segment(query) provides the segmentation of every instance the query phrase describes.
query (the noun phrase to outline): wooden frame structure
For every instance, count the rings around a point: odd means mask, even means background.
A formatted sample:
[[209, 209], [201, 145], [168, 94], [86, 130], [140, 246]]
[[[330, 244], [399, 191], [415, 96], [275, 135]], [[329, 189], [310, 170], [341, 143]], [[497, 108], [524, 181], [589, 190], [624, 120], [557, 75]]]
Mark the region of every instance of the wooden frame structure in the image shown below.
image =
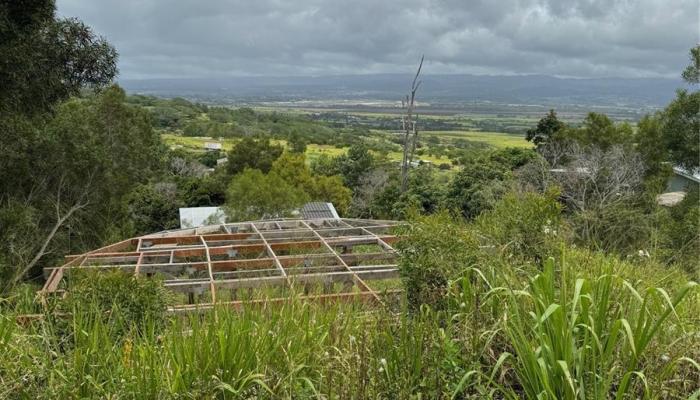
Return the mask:
[[[162, 232], [130, 239], [82, 254], [66, 256], [66, 263], [58, 267], [44, 269], [46, 281], [41, 294], [64, 294], [67, 289], [65, 282], [73, 270], [94, 270], [103, 271], [119, 269], [138, 276], [161, 276], [166, 288], [176, 293], [177, 304], [171, 307], [170, 312], [182, 312], [211, 307], [215, 304], [225, 304], [237, 307], [255, 304], [283, 301], [288, 298], [291, 288], [303, 289], [305, 300], [340, 301], [353, 299], [381, 302], [379, 295], [388, 291], [386, 284], [382, 291], [371, 287], [367, 281], [397, 280], [396, 250], [391, 246], [397, 239], [394, 230], [402, 223], [385, 220], [335, 219], [303, 220], [299, 219], [278, 219], [224, 224]], [[264, 298], [256, 297], [255, 289], [268, 290]]]

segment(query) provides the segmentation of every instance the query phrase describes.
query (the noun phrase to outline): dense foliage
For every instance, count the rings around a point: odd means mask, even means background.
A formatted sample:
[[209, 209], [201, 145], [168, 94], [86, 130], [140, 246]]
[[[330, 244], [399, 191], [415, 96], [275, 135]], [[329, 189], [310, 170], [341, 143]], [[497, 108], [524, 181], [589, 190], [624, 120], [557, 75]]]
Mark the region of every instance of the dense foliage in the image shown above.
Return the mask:
[[283, 150], [282, 146], [272, 145], [268, 138], [255, 139], [250, 137], [246, 137], [228, 153], [227, 169], [230, 174], [235, 174], [243, 171], [247, 168], [257, 169], [265, 173], [269, 172], [272, 167], [273, 162], [282, 154]]
[[[93, 247], [128, 234], [128, 216], [122, 200], [137, 184], [144, 183], [161, 168], [162, 149], [159, 136], [151, 129], [147, 111], [125, 104], [125, 93], [119, 87], [109, 87], [98, 95], [85, 99], [73, 99], [58, 105], [50, 117], [27, 123], [22, 130], [11, 130], [15, 134], [26, 133], [21, 141], [15, 142], [1, 158], [0, 179], [3, 194], [0, 200], [0, 239], [0, 273], [11, 282], [15, 282], [55, 256]], [[22, 152], [11, 151], [13, 147], [23, 147]]]
[[266, 218], [277, 218], [290, 217], [293, 211], [310, 199], [302, 190], [291, 185], [276, 173], [265, 174], [261, 171], [256, 169], [247, 169], [235, 176], [231, 182], [227, 194], [228, 203], [226, 209], [230, 218], [237, 221], [245, 221]]
[[[402, 139], [335, 116], [289, 114], [197, 104], [185, 99], [130, 96], [111, 82], [116, 73], [116, 51], [79, 21], [56, 19], [53, 1], [0, 2], [0, 132], [0, 352], [0, 398], [505, 398], [509, 399], [688, 398], [700, 397], [699, 294], [696, 284], [700, 254], [700, 187], [688, 186], [680, 204], [664, 208], [656, 203], [672, 167], [699, 170], [700, 91], [682, 90], [667, 108], [644, 118], [635, 126], [592, 112], [579, 124], [564, 123], [553, 110], [525, 134], [537, 149], [498, 148], [428, 133], [416, 145], [416, 156], [440, 160], [415, 159], [403, 189], [391, 152], [401, 152]], [[130, 236], [179, 227], [179, 207], [222, 206], [232, 221], [293, 215], [307, 201], [331, 201], [344, 217], [409, 219], [397, 246], [403, 294], [367, 309], [361, 304], [311, 305], [293, 295], [286, 303], [245, 308], [241, 313], [221, 307], [199, 315], [175, 316], [166, 314], [171, 298], [157, 278], [134, 277], [118, 272], [68, 275], [68, 290], [63, 298], [35, 298], [41, 267], [56, 265], [63, 255], [86, 251]], [[683, 76], [689, 84], [698, 84], [699, 47], [695, 47]], [[427, 122], [433, 129], [457, 129], [454, 123], [432, 119]], [[487, 120], [468, 120], [482, 130], [504, 128]], [[221, 149], [202, 149], [203, 139], [221, 144]], [[377, 118], [375, 128], [390, 129], [386, 118]], [[161, 140], [165, 137], [179, 140], [168, 149]]]
[[[639, 259], [626, 260], [580, 249], [568, 249], [538, 264], [535, 250], [565, 246], [566, 239], [550, 234], [526, 247], [512, 246], [505, 238], [482, 241], [482, 224], [455, 223], [447, 213], [416, 219], [401, 243], [403, 277], [407, 286], [408, 309], [378, 309], [366, 314], [360, 304], [313, 305], [294, 299], [280, 305], [234, 311], [223, 307], [203, 314], [169, 318], [164, 328], [154, 308], [168, 300], [148, 287], [136, 287], [134, 278], [117, 274], [75, 283], [82, 306], [75, 308], [69, 328], [51, 318], [21, 327], [12, 317], [25, 312], [28, 302], [10, 299], [0, 305], [0, 378], [4, 397], [67, 398], [98, 398], [116, 396], [147, 398], [214, 397], [221, 398], [339, 397], [510, 398], [576, 399], [613, 397], [686, 399], [700, 390], [697, 340], [700, 292], [680, 271]], [[552, 200], [531, 195], [517, 203], [507, 198], [493, 210], [509, 213], [506, 231], [527, 229], [529, 218], [520, 218], [520, 209], [538, 209]], [[526, 242], [534, 230], [520, 237]], [[541, 221], [543, 226], [554, 226], [554, 222]]]
[[49, 109], [57, 102], [77, 93], [86, 86], [101, 87], [110, 83], [117, 72], [116, 63], [117, 55], [115, 49], [104, 40], [93, 33], [91, 29], [77, 19], [56, 19], [55, 14], [55, 5], [53, 0], [38, 0], [25, 2], [5, 1], [0, 3], [0, 79], [3, 85], [0, 95], [0, 122], [5, 123], [4, 118], [9, 117], [8, 113], [31, 115], [42, 113]]

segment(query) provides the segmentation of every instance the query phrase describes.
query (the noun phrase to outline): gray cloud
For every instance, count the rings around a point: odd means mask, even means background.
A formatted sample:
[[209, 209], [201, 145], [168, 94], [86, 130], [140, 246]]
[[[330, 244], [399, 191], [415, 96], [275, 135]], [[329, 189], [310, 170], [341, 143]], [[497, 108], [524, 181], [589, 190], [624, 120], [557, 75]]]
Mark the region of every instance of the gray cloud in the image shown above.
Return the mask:
[[403, 72], [413, 69], [421, 53], [426, 54], [426, 73], [549, 74], [567, 76], [677, 77], [687, 62], [687, 50], [699, 40], [699, 2], [695, 0], [341, 0], [57, 0], [59, 15], [79, 17], [115, 45], [120, 53], [120, 69], [122, 78], [179, 77], [218, 77], [236, 75], [290, 75]]

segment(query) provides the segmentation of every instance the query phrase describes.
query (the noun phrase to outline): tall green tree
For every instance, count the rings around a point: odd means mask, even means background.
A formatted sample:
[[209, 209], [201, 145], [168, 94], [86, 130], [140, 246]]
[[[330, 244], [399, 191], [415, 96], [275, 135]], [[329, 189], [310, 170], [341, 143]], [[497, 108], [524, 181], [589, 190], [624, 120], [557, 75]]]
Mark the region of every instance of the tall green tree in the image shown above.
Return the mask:
[[305, 154], [291, 153], [286, 152], [274, 162], [272, 169], [270, 173], [278, 175], [288, 183], [297, 188], [301, 188], [308, 196], [310, 200], [315, 201], [332, 202], [340, 214], [347, 212], [350, 204], [352, 194], [351, 190], [344, 186], [341, 176], [335, 175], [330, 176], [322, 175], [314, 175], [306, 163]]
[[236, 174], [241, 172], [247, 168], [253, 169], [257, 169], [265, 173], [269, 172], [272, 167], [273, 162], [282, 155], [283, 151], [282, 147], [278, 145], [273, 145], [268, 138], [258, 138], [246, 137], [235, 145], [228, 153], [227, 170], [230, 174]]
[[308, 201], [308, 196], [303, 190], [288, 183], [281, 177], [274, 173], [267, 174], [255, 169], [247, 169], [234, 177], [228, 189], [225, 209], [231, 221], [241, 221], [272, 217], [285, 217], [290, 215], [292, 211]]
[[125, 199], [127, 203], [129, 220], [133, 227], [136, 234], [146, 234], [169, 229], [180, 228], [179, 212], [179, 208], [185, 206], [178, 192], [177, 186], [173, 183], [163, 182], [159, 182], [155, 184], [144, 184], [137, 187], [128, 194]]
[[559, 139], [567, 139], [572, 140], [585, 147], [593, 146], [605, 151], [609, 150], [613, 145], [631, 145], [634, 140], [634, 132], [631, 126], [625, 122], [616, 124], [605, 114], [590, 112], [583, 121], [582, 126], [578, 128], [571, 128], [563, 131], [556, 137]]
[[[94, 113], [103, 112], [110, 114], [111, 122], [131, 116], [119, 112], [121, 108], [108, 99], [120, 94], [108, 94], [76, 112], [70, 111], [75, 105], [55, 106], [85, 88], [100, 89], [108, 85], [116, 74], [117, 53], [112, 46], [76, 19], [56, 19], [54, 0], [36, 0], [31, 1], [0, 1], [0, 130], [2, 145], [0, 149], [0, 283], [0, 291], [15, 283], [30, 271], [41, 266], [48, 256], [52, 257], [98, 240], [91, 225], [81, 223], [97, 216], [96, 210], [101, 207], [99, 216], [109, 219], [119, 211], [105, 203], [99, 193], [106, 194], [115, 178], [121, 186], [122, 166], [128, 174], [133, 157], [128, 156], [119, 161], [116, 157], [123, 156], [129, 144], [122, 146], [119, 142], [123, 127], [115, 127], [113, 132], [93, 135], [91, 128], [99, 125]], [[100, 160], [103, 144], [110, 149], [105, 159]], [[135, 130], [139, 129], [139, 121], [126, 122]], [[87, 233], [81, 230], [86, 226], [91, 227]], [[76, 123], [69, 127], [68, 119]]]
[[32, 114], [44, 112], [57, 102], [77, 93], [84, 87], [101, 87], [110, 83], [117, 72], [116, 62], [117, 54], [114, 48], [104, 39], [94, 34], [90, 28], [77, 19], [56, 19], [55, 14], [55, 5], [53, 0], [16, 1], [3, 0], [0, 4], [0, 81], [2, 85], [0, 92], [0, 113], [13, 112], [23, 114]]
[[544, 145], [551, 140], [551, 138], [561, 131], [566, 128], [565, 124], [557, 118], [555, 111], [552, 108], [546, 116], [539, 120], [537, 126], [526, 131], [526, 140], [530, 141], [538, 147]]
[[335, 158], [333, 172], [341, 175], [346, 186], [352, 189], [357, 187], [362, 176], [371, 171], [374, 166], [375, 162], [374, 158], [365, 144], [359, 143], [351, 146], [346, 154], [340, 156]]
[[691, 62], [682, 75], [688, 84], [695, 85], [695, 90], [679, 89], [674, 100], [662, 111], [652, 116], [648, 116], [640, 122], [637, 135], [640, 151], [647, 161], [649, 170], [657, 170], [662, 162], [670, 161], [673, 165], [682, 167], [690, 171], [700, 170], [700, 92], [697, 88], [700, 65], [700, 46], [696, 46], [690, 50]]
[[463, 169], [457, 173], [447, 187], [446, 196], [446, 202], [448, 207], [454, 210], [460, 211], [465, 218], [470, 219], [474, 218], [483, 212], [492, 208], [495, 203], [509, 190], [513, 171], [523, 166], [536, 157], [536, 153], [531, 150], [507, 148], [493, 151], [486, 154], [481, 154], [465, 159]]
[[511, 177], [510, 171], [502, 165], [491, 162], [484, 158], [470, 160], [449, 184], [446, 195], [447, 204], [452, 209], [460, 211], [465, 218], [470, 219], [474, 218], [484, 211], [491, 209], [496, 202], [509, 190], [508, 181]]
[[294, 131], [289, 135], [288, 142], [291, 151], [295, 153], [305, 153], [307, 146], [307, 140], [303, 137], [296, 131]]
[[690, 57], [690, 63], [682, 73], [682, 78], [687, 82], [691, 84], [700, 84], [700, 45], [697, 45], [690, 49], [689, 53]]
[[[32, 142], [22, 141], [25, 152], [19, 155], [8, 155], [1, 160], [0, 183], [3, 195], [0, 208], [17, 209], [21, 204], [23, 219], [0, 219], [0, 243], [5, 249], [1, 250], [0, 264], [14, 266], [10, 282], [15, 282], [34, 268], [42, 265], [45, 258], [100, 245], [105, 241], [116, 239], [127, 214], [121, 199], [137, 185], [146, 181], [159, 169], [163, 150], [159, 135], [151, 129], [150, 114], [145, 110], [126, 104], [123, 90], [115, 86], [90, 99], [74, 99], [57, 106], [55, 114], [45, 124], [32, 126], [28, 131], [34, 133]], [[12, 232], [24, 231], [30, 227], [32, 235], [16, 235]]]
[[663, 135], [663, 141], [661, 145], [667, 149], [669, 158], [674, 164], [691, 171], [700, 170], [700, 91], [690, 91], [682, 89], [677, 91], [677, 96], [660, 115]]
[[309, 191], [313, 183], [314, 178], [310, 169], [306, 164], [305, 155], [296, 153], [286, 152], [275, 161], [270, 172], [276, 174], [288, 183], [305, 191]]

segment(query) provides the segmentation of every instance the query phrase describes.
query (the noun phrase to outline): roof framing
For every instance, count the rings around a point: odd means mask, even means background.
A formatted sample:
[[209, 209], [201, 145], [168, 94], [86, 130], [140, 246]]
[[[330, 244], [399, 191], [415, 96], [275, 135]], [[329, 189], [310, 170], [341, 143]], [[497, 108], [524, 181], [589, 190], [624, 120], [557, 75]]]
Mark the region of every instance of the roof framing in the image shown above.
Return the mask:
[[[382, 290], [375, 289], [367, 282], [398, 279], [397, 254], [392, 245], [397, 239], [394, 231], [401, 223], [395, 221], [352, 219], [277, 219], [224, 224], [162, 232], [130, 239], [81, 254], [66, 256], [66, 264], [43, 270], [47, 279], [41, 294], [64, 293], [68, 289], [65, 277], [75, 270], [107, 271], [117, 269], [139, 276], [161, 276], [165, 287], [175, 293], [187, 296], [169, 309], [173, 312], [184, 312], [211, 307], [215, 304], [227, 304], [235, 307], [281, 301], [303, 288], [303, 299], [325, 301], [358, 300], [381, 303], [381, 294], [393, 291], [384, 284]], [[253, 290], [274, 288], [272, 292], [256, 296]], [[242, 288], [246, 296], [240, 296]]]

